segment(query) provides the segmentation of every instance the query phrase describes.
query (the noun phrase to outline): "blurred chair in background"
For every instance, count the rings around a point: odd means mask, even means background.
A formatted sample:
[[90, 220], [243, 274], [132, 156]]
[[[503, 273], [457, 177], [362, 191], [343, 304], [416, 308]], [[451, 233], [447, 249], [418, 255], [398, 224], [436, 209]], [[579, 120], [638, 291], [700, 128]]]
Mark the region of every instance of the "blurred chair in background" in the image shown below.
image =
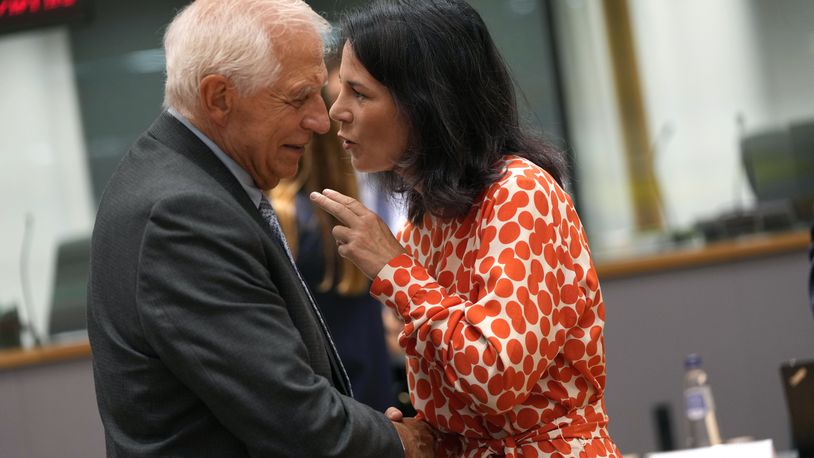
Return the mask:
[[[796, 121], [785, 127], [751, 134], [741, 138], [741, 150], [743, 165], [751, 188], [755, 195], [758, 214], [768, 212], [780, 205], [784, 206], [791, 220], [785, 226], [808, 222], [812, 217], [812, 204], [814, 204], [814, 121]], [[766, 224], [770, 226], [771, 222], [767, 220]]]
[[740, 140], [741, 160], [749, 186], [756, 198], [752, 208], [738, 208], [734, 211], [720, 214], [708, 219], [699, 220], [697, 227], [708, 241], [712, 241], [761, 232], [781, 232], [804, 226], [814, 217], [814, 120], [792, 122], [788, 125], [743, 135]]
[[13, 307], [7, 310], [0, 311], [0, 349], [17, 348], [21, 346], [21, 342], [20, 338], [21, 328], [18, 311], [16, 307]]
[[87, 288], [90, 257], [90, 236], [65, 240], [60, 243], [57, 249], [54, 272], [53, 290], [48, 323], [48, 342], [62, 342], [87, 338], [87, 322], [86, 318], [87, 302]]

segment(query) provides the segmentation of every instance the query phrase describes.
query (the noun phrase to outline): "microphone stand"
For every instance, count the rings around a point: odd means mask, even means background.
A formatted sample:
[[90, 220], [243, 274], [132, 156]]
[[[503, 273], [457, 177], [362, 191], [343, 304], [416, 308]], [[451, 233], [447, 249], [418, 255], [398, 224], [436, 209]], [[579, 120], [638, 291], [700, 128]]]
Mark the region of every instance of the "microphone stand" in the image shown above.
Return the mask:
[[33, 230], [34, 222], [34, 218], [31, 213], [27, 213], [25, 220], [25, 230], [24, 230], [22, 247], [20, 259], [20, 278], [22, 290], [22, 306], [25, 310], [26, 314], [26, 319], [24, 323], [21, 319], [21, 324], [20, 328], [21, 332], [27, 330], [32, 337], [34, 346], [38, 347], [42, 345], [41, 340], [33, 324], [35, 320], [34, 319], [33, 307], [31, 299], [30, 288], [30, 282], [28, 276], [28, 261]]

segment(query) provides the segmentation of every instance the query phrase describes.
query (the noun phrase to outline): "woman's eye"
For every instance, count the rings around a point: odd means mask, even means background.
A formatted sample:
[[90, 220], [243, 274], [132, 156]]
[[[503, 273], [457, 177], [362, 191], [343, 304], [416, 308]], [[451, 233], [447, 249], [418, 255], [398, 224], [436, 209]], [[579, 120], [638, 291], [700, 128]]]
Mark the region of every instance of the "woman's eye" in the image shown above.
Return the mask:
[[354, 97], [357, 99], [362, 100], [366, 98], [365, 95], [361, 94], [361, 93], [354, 89], [352, 89]]

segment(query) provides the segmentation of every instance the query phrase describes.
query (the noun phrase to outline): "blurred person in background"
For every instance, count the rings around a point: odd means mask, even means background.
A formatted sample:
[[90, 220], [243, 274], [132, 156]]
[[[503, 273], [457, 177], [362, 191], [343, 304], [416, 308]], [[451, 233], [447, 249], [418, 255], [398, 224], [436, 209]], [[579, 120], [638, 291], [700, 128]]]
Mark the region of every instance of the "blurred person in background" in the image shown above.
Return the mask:
[[[370, 280], [350, 261], [338, 255], [331, 230], [336, 223], [334, 218], [312, 204], [308, 196], [311, 192], [331, 188], [359, 200], [359, 186], [348, 154], [343, 151], [336, 136], [337, 126], [333, 122], [330, 131], [323, 135], [316, 135], [306, 150], [297, 173], [293, 178], [282, 180], [269, 194], [292, 253], [304, 280], [310, 288], [327, 324], [353, 387], [354, 398], [382, 412], [396, 403], [390, 359], [386, 345], [380, 302], [369, 295]], [[337, 75], [329, 71], [329, 81]]]
[[517, 456], [622, 457], [608, 433], [605, 407], [604, 303], [585, 232], [570, 198], [562, 188], [566, 171], [562, 154], [521, 128], [510, 76], [479, 14], [463, 0], [377, 1], [342, 20], [343, 55], [340, 70], [341, 92], [329, 115], [340, 124], [339, 134], [356, 170], [378, 174], [391, 192], [406, 194], [409, 222], [396, 239], [377, 215], [356, 200], [328, 188], [311, 199], [342, 222], [332, 231], [342, 254], [374, 280], [370, 291], [405, 323], [399, 342], [406, 352], [411, 398], [420, 416], [444, 434], [439, 456]]
[[[396, 401], [395, 406], [407, 416], [415, 416], [415, 411], [409, 399], [407, 376], [405, 370], [405, 353], [398, 343], [398, 336], [404, 325], [388, 307], [381, 306], [382, 320], [384, 327], [386, 344], [390, 358], [391, 371], [393, 380], [391, 392], [395, 394]], [[400, 229], [406, 220], [404, 205], [401, 199], [394, 199], [392, 194], [388, 194], [374, 174], [355, 171], [359, 187], [360, 200], [369, 208], [375, 209], [376, 213], [387, 225], [394, 234]], [[324, 92], [328, 107], [332, 106], [339, 94], [341, 86], [338, 74], [341, 54], [341, 49], [336, 53], [331, 53], [326, 62], [329, 72], [328, 80]]]

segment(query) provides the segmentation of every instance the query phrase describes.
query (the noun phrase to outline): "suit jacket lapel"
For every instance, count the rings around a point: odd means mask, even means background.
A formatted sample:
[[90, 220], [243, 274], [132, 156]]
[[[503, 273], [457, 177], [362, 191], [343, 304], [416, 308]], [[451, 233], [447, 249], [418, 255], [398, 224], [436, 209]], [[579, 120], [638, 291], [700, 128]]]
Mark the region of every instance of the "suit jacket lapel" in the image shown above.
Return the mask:
[[[172, 115], [165, 111], [161, 114], [148, 131], [150, 135], [184, 156], [214, 178], [227, 191], [252, 219], [256, 222], [272, 241], [272, 245], [282, 259], [288, 259], [281, 245], [276, 241], [269, 226], [235, 177], [204, 143]], [[320, 318], [315, 315], [316, 311], [309, 292], [303, 291], [304, 302], [311, 302], [305, 306], [311, 310], [312, 318], [319, 329], [322, 337], [322, 345], [328, 355], [334, 385], [344, 394], [351, 395], [350, 383], [340, 359]]]
[[238, 203], [246, 212], [271, 237], [271, 231], [240, 184], [228, 169], [205, 144], [174, 117], [167, 112], [163, 112], [150, 128], [148, 132], [154, 137], [188, 159], [214, 178]]

